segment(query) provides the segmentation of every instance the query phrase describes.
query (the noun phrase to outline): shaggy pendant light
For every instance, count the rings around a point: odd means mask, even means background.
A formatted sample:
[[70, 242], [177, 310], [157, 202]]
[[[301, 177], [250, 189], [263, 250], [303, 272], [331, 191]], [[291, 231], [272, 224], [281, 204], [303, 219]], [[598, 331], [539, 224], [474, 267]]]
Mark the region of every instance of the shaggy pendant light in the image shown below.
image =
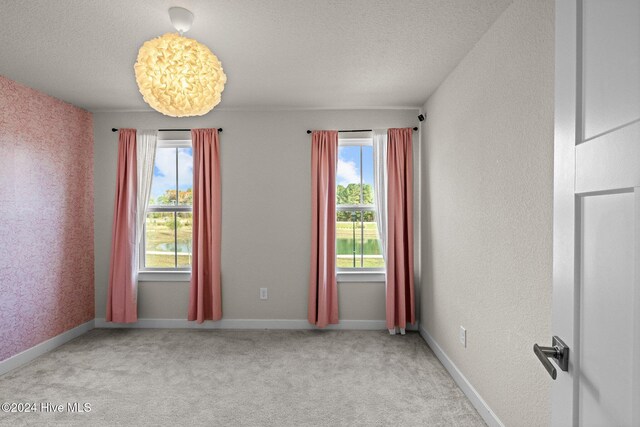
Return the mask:
[[190, 29], [194, 14], [185, 9], [175, 7], [169, 9], [171, 21], [180, 34], [169, 33], [145, 42], [138, 52], [137, 62], [134, 67], [137, 84], [145, 102], [158, 111], [168, 116], [176, 117], [199, 116], [208, 113], [221, 101], [221, 94], [227, 79], [219, 60], [206, 46], [193, 39], [181, 35]]

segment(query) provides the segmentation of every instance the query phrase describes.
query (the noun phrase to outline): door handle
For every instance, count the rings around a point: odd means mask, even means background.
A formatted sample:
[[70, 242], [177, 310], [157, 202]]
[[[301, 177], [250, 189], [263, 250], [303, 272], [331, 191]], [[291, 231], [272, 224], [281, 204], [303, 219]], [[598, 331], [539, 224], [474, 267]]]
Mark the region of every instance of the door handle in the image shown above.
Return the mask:
[[555, 362], [562, 371], [568, 371], [569, 353], [569, 348], [558, 336], [553, 336], [552, 341], [552, 347], [541, 347], [536, 344], [533, 347], [534, 352], [554, 381], [557, 376], [557, 371], [549, 359], [551, 358], [555, 360]]

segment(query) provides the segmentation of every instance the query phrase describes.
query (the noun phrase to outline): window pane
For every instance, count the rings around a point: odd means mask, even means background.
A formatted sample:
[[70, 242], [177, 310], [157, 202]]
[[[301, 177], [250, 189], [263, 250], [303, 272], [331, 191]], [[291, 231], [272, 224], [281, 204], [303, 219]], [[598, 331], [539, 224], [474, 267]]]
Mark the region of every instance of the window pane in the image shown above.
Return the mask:
[[355, 212], [337, 211], [336, 234], [336, 242], [337, 268], [361, 268], [361, 229], [360, 212]]
[[[337, 267], [342, 269], [379, 268], [384, 268], [384, 263], [374, 211], [362, 209], [357, 211], [336, 211], [336, 237]], [[337, 182], [337, 205], [374, 205], [373, 147], [364, 145], [339, 146], [338, 159]]]
[[384, 263], [374, 211], [359, 211], [355, 212], [343, 211], [338, 211], [336, 219], [336, 242], [337, 268], [384, 268]]
[[337, 183], [337, 204], [360, 204], [360, 146], [341, 146], [338, 150]]
[[374, 204], [374, 185], [373, 164], [373, 146], [362, 146], [362, 165], [363, 187], [363, 198], [364, 204]]
[[363, 267], [370, 268], [384, 268], [384, 262], [381, 245], [380, 244], [377, 224], [375, 218], [375, 212], [369, 211], [364, 212], [363, 247]]
[[180, 205], [192, 205], [193, 170], [193, 164], [192, 147], [187, 148], [178, 148], [178, 186], [179, 194], [178, 201]]
[[176, 188], [177, 184], [176, 167], [176, 148], [167, 148], [165, 147], [156, 149], [156, 156], [151, 190], [150, 205], [176, 205]]
[[171, 212], [152, 212], [147, 214], [145, 232], [145, 268], [175, 268], [176, 264], [175, 243], [175, 213]]
[[191, 267], [192, 251], [192, 212], [181, 212], [177, 214], [177, 257], [178, 267]]

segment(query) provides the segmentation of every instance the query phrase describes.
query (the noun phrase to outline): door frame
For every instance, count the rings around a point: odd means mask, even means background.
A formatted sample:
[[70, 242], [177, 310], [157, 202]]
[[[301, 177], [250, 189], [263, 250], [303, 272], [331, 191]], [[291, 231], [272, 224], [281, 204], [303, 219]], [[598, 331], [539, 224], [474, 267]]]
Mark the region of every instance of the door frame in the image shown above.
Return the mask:
[[[582, 120], [582, 62], [581, 29], [582, 15], [581, 0], [556, 0], [555, 33], [555, 113], [554, 136], [554, 190], [553, 213], [553, 280], [552, 303], [552, 334], [561, 337], [572, 350], [577, 348], [578, 341], [577, 330], [579, 311], [577, 298], [579, 279], [579, 268], [576, 256], [579, 251], [578, 231], [580, 225], [576, 219], [578, 201], [575, 194], [576, 178], [576, 146], [581, 137], [583, 125]], [[577, 384], [574, 380], [574, 373], [578, 371], [579, 361], [577, 351], [571, 351], [568, 372], [560, 372], [552, 387], [551, 398], [551, 426], [563, 426], [575, 425], [578, 401], [575, 397]]]

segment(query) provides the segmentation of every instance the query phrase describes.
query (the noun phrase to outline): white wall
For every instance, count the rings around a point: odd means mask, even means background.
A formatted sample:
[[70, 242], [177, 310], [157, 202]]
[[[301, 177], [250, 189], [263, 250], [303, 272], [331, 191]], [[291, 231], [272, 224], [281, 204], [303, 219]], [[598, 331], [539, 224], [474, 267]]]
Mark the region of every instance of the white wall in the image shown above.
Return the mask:
[[[416, 126], [417, 110], [299, 111], [215, 111], [204, 117], [183, 119], [168, 118], [158, 113], [94, 113], [95, 155], [95, 236], [96, 318], [105, 317], [117, 152], [117, 133], [111, 133], [111, 127], [159, 128], [221, 127], [222, 219], [222, 283], [223, 315], [224, 319], [307, 319], [307, 294], [310, 247], [310, 135], [305, 134], [307, 129], [359, 129]], [[186, 319], [188, 303], [188, 283], [142, 282], [139, 291], [139, 318]], [[373, 283], [339, 283], [340, 318], [352, 320], [384, 320], [384, 282]], [[267, 301], [259, 301], [259, 287], [268, 287], [269, 297]], [[414, 148], [416, 167], [418, 160], [418, 135], [416, 131]], [[415, 207], [419, 209], [419, 196]]]
[[[543, 426], [550, 422], [550, 378], [532, 352], [532, 344], [551, 342], [553, 123], [554, 41], [554, 5], [552, 0], [516, 0], [500, 17], [424, 105], [428, 118], [423, 127], [423, 289], [421, 299], [421, 323], [506, 426]], [[459, 325], [467, 328], [467, 349], [458, 342]]]

